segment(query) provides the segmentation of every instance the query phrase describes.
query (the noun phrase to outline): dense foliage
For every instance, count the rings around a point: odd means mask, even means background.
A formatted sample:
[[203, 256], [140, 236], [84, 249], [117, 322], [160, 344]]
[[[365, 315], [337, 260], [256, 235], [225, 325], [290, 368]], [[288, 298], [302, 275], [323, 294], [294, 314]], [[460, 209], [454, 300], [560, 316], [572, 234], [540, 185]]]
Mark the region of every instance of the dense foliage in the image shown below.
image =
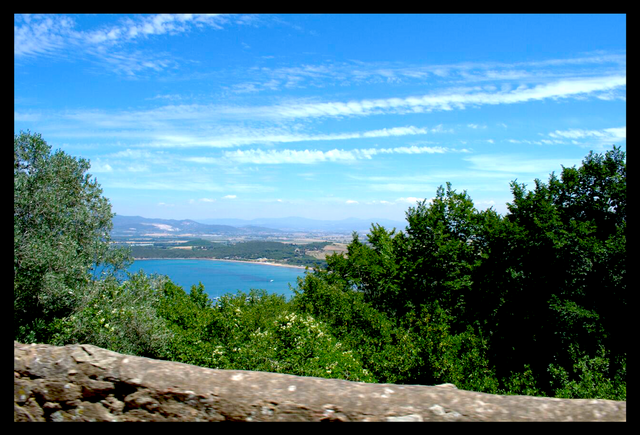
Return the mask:
[[128, 256], [109, 250], [110, 207], [95, 182], [84, 174], [89, 164], [58, 152], [52, 155], [40, 136], [23, 133], [14, 140], [14, 339], [58, 344], [85, 342], [125, 353], [172, 360], [214, 368], [256, 370], [372, 382], [428, 384], [454, 383], [458, 388], [493, 393], [626, 400], [626, 349], [624, 335], [627, 329], [626, 270], [626, 156], [618, 147], [603, 154], [590, 153], [579, 168], [563, 168], [559, 176], [552, 174], [546, 183], [536, 179], [533, 191], [515, 182], [511, 185], [513, 198], [504, 217], [490, 210], [478, 211], [466, 192], [456, 192], [450, 184], [439, 188], [433, 201], [422, 201], [407, 211], [407, 228], [398, 232], [374, 225], [364, 241], [355, 233], [346, 254], [328, 256], [326, 267], [315, 269], [299, 280], [292, 300], [257, 290], [228, 294], [214, 304], [200, 283], [187, 292], [166, 277], [127, 273], [124, 279], [109, 270], [97, 277], [91, 272], [95, 264], [108, 263], [117, 270]]
[[[603, 155], [589, 154], [580, 168], [563, 168], [560, 178], [552, 174], [547, 184], [536, 179], [534, 190], [528, 192], [525, 185], [511, 183], [514, 201], [508, 205], [509, 213], [503, 217], [491, 210], [477, 211], [466, 192], [458, 193], [448, 185], [440, 188], [431, 203], [424, 201], [407, 210], [407, 231], [396, 233], [374, 225], [365, 244], [355, 235], [346, 256], [334, 256], [328, 259], [328, 268], [315, 274], [336, 293], [359, 293], [364, 303], [394, 320], [394, 324], [409, 334], [409, 338], [397, 346], [406, 358], [413, 354], [414, 362], [396, 358], [395, 374], [407, 373], [400, 381], [427, 384], [450, 382], [462, 388], [495, 393], [533, 394], [566, 397], [626, 397], [626, 350], [624, 337], [627, 319], [626, 282], [626, 165], [624, 153], [615, 148]], [[319, 297], [306, 303], [307, 307], [324, 306], [327, 301]], [[302, 285], [303, 297], [308, 300], [314, 286]], [[379, 381], [397, 381], [373, 370]]]
[[47, 327], [50, 321], [70, 314], [78, 307], [85, 295], [93, 287], [92, 268], [96, 265], [109, 266], [104, 270], [114, 270], [124, 266], [127, 257], [119, 250], [110, 249], [109, 245], [112, 214], [108, 200], [102, 196], [102, 191], [97, 182], [86, 173], [90, 166], [88, 161], [71, 157], [61, 151], [51, 152], [51, 148], [38, 134], [22, 133], [14, 137], [14, 337], [23, 341], [46, 340], [49, 334]]

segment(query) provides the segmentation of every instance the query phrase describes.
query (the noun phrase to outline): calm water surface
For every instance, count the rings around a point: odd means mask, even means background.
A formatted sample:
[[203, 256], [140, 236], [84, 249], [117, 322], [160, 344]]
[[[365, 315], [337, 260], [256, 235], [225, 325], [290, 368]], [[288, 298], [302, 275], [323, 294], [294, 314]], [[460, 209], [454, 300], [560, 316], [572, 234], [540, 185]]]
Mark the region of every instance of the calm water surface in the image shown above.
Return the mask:
[[285, 295], [288, 299], [293, 296], [293, 292], [289, 289], [289, 284], [296, 288], [298, 276], [304, 277], [305, 269], [246, 263], [195, 259], [163, 259], [161, 260], [137, 260], [127, 269], [131, 272], [137, 272], [142, 269], [147, 274], [155, 273], [169, 276], [173, 282], [189, 292], [192, 285], [196, 285], [200, 282], [204, 285], [205, 291], [212, 300], [225, 294], [230, 293], [234, 294], [239, 290], [247, 293], [252, 289], [263, 289], [270, 293]]

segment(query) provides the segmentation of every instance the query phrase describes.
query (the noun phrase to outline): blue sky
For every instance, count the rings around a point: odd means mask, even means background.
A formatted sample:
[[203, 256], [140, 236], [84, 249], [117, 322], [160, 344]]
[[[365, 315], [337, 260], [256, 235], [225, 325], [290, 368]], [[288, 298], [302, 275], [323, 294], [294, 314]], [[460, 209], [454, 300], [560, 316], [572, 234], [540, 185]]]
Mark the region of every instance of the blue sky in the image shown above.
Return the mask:
[[513, 180], [531, 185], [536, 177], [546, 181], [551, 172], [579, 164], [590, 151], [603, 152], [615, 145], [626, 151], [626, 15], [318, 15], [104, 15], [14, 15], [14, 130], [40, 133], [52, 147], [91, 161], [91, 169], [117, 214], [171, 219], [252, 218], [296, 216], [325, 219], [359, 218], [404, 220], [406, 210], [418, 200], [433, 198], [438, 187], [450, 181], [457, 191], [466, 190], [479, 210], [491, 207], [503, 214], [512, 198], [509, 183]]

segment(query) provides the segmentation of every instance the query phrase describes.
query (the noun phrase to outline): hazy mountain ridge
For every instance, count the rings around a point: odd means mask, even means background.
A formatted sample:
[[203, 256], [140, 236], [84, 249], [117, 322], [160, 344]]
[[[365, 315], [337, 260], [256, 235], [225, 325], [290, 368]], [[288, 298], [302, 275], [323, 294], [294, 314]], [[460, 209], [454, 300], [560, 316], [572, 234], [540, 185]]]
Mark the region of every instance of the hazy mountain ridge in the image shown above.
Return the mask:
[[162, 233], [175, 235], [190, 234], [216, 234], [233, 236], [280, 233], [285, 232], [332, 232], [349, 234], [355, 231], [362, 233], [370, 231], [372, 223], [377, 223], [388, 229], [394, 228], [399, 229], [404, 227], [406, 223], [385, 219], [361, 219], [351, 218], [340, 220], [321, 220], [297, 217], [277, 218], [264, 218], [248, 220], [227, 218], [217, 218], [193, 220], [189, 219], [178, 220], [170, 219], [148, 218], [137, 216], [124, 216], [116, 215], [113, 219], [112, 236], [137, 236]]
[[113, 219], [113, 223], [112, 236], [125, 236], [153, 234], [161, 233], [166, 234], [180, 235], [185, 234], [218, 234], [234, 236], [239, 235], [280, 232], [279, 230], [254, 226], [244, 228], [229, 225], [207, 224], [188, 219], [181, 220], [150, 218], [146, 218], [138, 216], [124, 216], [116, 215]]
[[350, 218], [339, 220], [322, 220], [298, 217], [287, 217], [285, 218], [261, 218], [249, 220], [220, 218], [216, 219], [200, 219], [199, 222], [217, 225], [246, 226], [256, 226], [272, 228], [285, 231], [300, 231], [319, 232], [332, 231], [350, 233], [353, 231], [364, 232], [369, 231], [373, 222], [382, 225], [388, 229], [394, 228], [399, 229], [405, 227], [406, 223], [387, 219], [366, 219]]

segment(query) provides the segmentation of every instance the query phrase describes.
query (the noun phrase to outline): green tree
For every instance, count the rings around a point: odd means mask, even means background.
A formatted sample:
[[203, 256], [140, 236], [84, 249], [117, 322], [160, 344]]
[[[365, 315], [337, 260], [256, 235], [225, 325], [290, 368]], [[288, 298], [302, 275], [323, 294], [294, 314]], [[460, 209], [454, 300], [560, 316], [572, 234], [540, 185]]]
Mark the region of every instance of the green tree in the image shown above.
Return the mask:
[[399, 298], [400, 294], [398, 278], [400, 259], [396, 258], [396, 237], [395, 230], [388, 231], [382, 226], [373, 224], [366, 242], [361, 242], [358, 234], [354, 232], [352, 241], [347, 247], [347, 255], [334, 254], [326, 257], [327, 265], [326, 270], [330, 273], [323, 276], [327, 279], [363, 293], [366, 301], [378, 309], [387, 312], [397, 313], [404, 304]]
[[[441, 186], [432, 202], [421, 201], [407, 212], [407, 228], [402, 232], [389, 231], [378, 225], [373, 225], [365, 243], [355, 233], [345, 255], [334, 255], [327, 258], [327, 269], [307, 278], [301, 285], [303, 291], [297, 300], [306, 310], [333, 327], [336, 335], [349, 344], [358, 352], [364, 365], [381, 382], [425, 383], [446, 382], [464, 383], [486, 391], [495, 391], [497, 385], [491, 381], [492, 372], [488, 361], [486, 340], [478, 329], [478, 316], [474, 303], [480, 299], [474, 292], [474, 275], [486, 256], [488, 231], [484, 228], [494, 226], [501, 218], [492, 210], [478, 212], [466, 192], [458, 193], [447, 183], [446, 190]], [[450, 343], [441, 347], [439, 341]]]
[[411, 207], [407, 212], [407, 228], [398, 244], [399, 248], [398, 257], [402, 259], [404, 297], [409, 301], [413, 311], [419, 312], [422, 305], [437, 302], [440, 307], [450, 314], [455, 330], [465, 330], [467, 324], [476, 317], [476, 307], [469, 303], [474, 296], [474, 274], [487, 256], [487, 240], [485, 228], [500, 218], [492, 209], [479, 212], [466, 192], [457, 193], [448, 182], [446, 188], [441, 186], [437, 191], [436, 196], [428, 206], [426, 201], [419, 202], [416, 207]]
[[45, 341], [50, 337], [49, 326], [53, 320], [70, 315], [93, 283], [93, 268], [97, 265], [109, 266], [107, 274], [125, 266], [128, 259], [127, 253], [109, 248], [112, 213], [109, 202], [102, 194], [100, 186], [87, 172], [90, 166], [87, 160], [74, 158], [59, 150], [51, 154], [51, 147], [42, 139], [41, 135], [22, 132], [14, 137], [14, 338], [24, 342]]
[[204, 290], [204, 286], [200, 283], [191, 287], [191, 291], [187, 294], [183, 288], [167, 280], [162, 288], [162, 296], [159, 301], [158, 313], [166, 322], [172, 334], [168, 345], [171, 360], [206, 367], [217, 368], [222, 365], [216, 358], [216, 345], [220, 344], [219, 335], [213, 331], [217, 315], [212, 303]]
[[609, 373], [612, 379], [626, 367], [626, 334], [628, 330], [626, 291], [626, 169], [625, 154], [616, 147], [602, 155], [590, 153], [579, 168], [563, 168], [560, 177], [551, 174], [548, 184], [536, 179], [534, 189], [529, 192], [523, 184], [512, 182], [513, 202], [508, 204], [509, 212], [498, 227], [493, 228], [489, 249], [490, 255], [477, 276], [478, 289], [492, 301], [491, 312], [485, 315], [485, 327], [490, 336], [491, 359], [496, 362], [499, 377], [503, 378], [527, 365], [538, 382], [538, 387], [550, 395], [564, 387], [557, 385], [566, 376], [567, 382], [577, 382], [586, 368], [594, 365], [578, 364], [578, 361], [596, 361], [599, 365], [605, 357], [610, 359]]
[[[415, 371], [419, 365], [418, 352], [415, 341], [408, 331], [397, 325], [395, 321], [366, 301], [366, 297], [363, 292], [353, 288], [350, 284], [342, 280], [331, 281], [337, 273], [330, 271], [317, 271], [313, 274], [307, 274], [304, 279], [299, 279], [299, 289], [292, 301], [297, 312], [309, 315], [328, 326], [330, 333], [350, 349], [376, 382], [395, 383], [409, 382], [414, 379]], [[341, 256], [337, 256], [330, 263], [341, 258], [347, 260]]]
[[412, 337], [416, 344], [421, 362], [420, 367], [415, 372], [413, 382], [430, 385], [445, 383], [451, 383], [462, 389], [497, 394], [499, 383], [495, 375], [495, 371], [488, 358], [488, 341], [470, 324], [466, 324], [466, 329], [457, 333], [452, 332], [452, 327], [455, 323], [448, 311], [440, 307], [438, 301], [422, 306], [419, 312], [409, 314], [404, 323], [411, 332]]
[[[352, 346], [366, 368], [380, 380], [423, 383], [452, 382], [469, 389], [507, 394], [557, 395], [563, 397], [596, 397], [618, 399], [626, 397], [626, 335], [628, 330], [626, 284], [626, 155], [617, 148], [602, 154], [590, 153], [579, 168], [563, 168], [559, 177], [551, 173], [548, 184], [536, 179], [532, 191], [514, 181], [511, 186], [514, 199], [504, 217], [492, 210], [478, 211], [466, 192], [458, 193], [447, 183], [430, 203], [422, 201], [407, 211], [407, 227], [399, 233], [374, 225], [365, 242], [355, 233], [346, 255], [328, 256], [326, 270], [317, 270], [300, 284], [301, 294], [295, 297], [300, 309], [329, 325], [333, 334]], [[392, 326], [387, 327], [384, 318], [392, 320]], [[376, 358], [370, 350], [377, 349]]]

